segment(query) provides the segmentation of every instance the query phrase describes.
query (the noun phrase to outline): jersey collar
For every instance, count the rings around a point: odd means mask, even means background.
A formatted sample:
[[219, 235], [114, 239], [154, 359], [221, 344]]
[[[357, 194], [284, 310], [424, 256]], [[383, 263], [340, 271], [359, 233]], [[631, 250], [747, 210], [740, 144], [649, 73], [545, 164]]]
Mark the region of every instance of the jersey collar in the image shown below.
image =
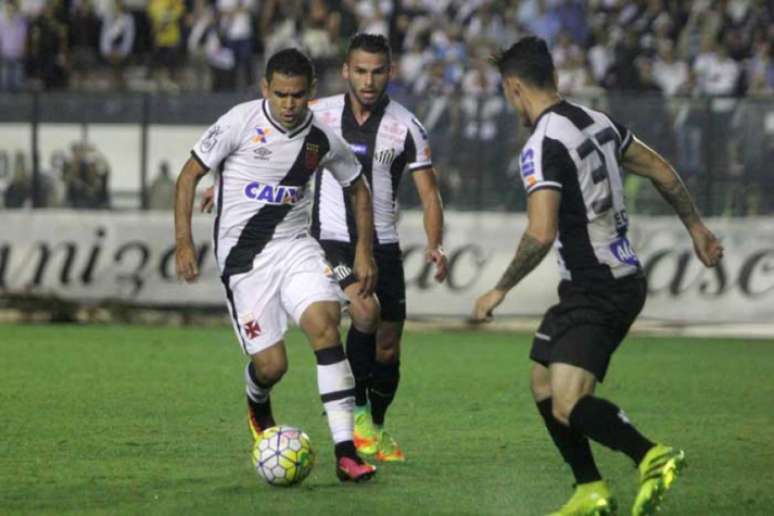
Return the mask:
[[271, 125], [281, 133], [286, 135], [290, 140], [302, 132], [311, 124], [313, 116], [311, 110], [307, 109], [307, 113], [305, 119], [297, 126], [290, 130], [285, 128], [277, 121], [272, 117], [267, 100], [263, 98], [262, 107], [264, 115]]
[[565, 105], [568, 102], [562, 98], [560, 101], [550, 106], [540, 113], [533, 123], [532, 128], [533, 132], [537, 128], [539, 121], [546, 115], [557, 110], [561, 106]]

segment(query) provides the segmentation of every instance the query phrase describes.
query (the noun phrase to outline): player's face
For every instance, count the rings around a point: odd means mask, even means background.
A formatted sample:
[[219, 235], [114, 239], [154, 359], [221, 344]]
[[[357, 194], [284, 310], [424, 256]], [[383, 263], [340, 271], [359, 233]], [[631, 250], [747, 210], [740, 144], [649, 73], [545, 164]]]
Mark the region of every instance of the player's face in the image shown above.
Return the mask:
[[310, 84], [305, 76], [290, 76], [275, 72], [269, 83], [264, 79], [261, 86], [263, 97], [268, 101], [271, 114], [285, 129], [292, 129], [303, 121], [306, 115], [308, 102], [313, 94], [314, 83]]
[[391, 76], [391, 65], [386, 54], [372, 53], [361, 50], [354, 50], [343, 65], [342, 76], [348, 82], [349, 90], [355, 100], [365, 107], [373, 106], [380, 100], [384, 93]]

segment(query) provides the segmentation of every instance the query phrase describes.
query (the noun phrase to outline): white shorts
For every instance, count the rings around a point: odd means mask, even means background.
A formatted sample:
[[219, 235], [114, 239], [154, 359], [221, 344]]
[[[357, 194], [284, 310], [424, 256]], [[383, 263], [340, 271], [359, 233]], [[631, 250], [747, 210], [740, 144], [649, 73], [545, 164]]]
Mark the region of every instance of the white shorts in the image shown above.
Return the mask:
[[271, 241], [254, 260], [252, 271], [230, 276], [226, 294], [233, 325], [245, 353], [252, 355], [261, 351], [282, 340], [288, 325], [289, 314], [297, 325], [303, 313], [312, 303], [320, 301], [334, 301], [339, 302], [341, 298], [337, 283], [317, 241], [310, 236], [305, 235], [298, 238]]

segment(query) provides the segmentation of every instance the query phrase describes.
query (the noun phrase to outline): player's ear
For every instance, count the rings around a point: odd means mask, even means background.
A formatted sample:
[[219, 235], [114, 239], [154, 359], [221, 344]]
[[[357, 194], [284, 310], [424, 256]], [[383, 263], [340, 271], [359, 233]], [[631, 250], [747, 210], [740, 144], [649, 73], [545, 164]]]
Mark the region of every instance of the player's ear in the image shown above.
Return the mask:
[[309, 87], [308, 98], [310, 99], [315, 98], [316, 94], [317, 84], [317, 79], [313, 78], [311, 83]]
[[349, 79], [349, 66], [347, 61], [346, 59], [342, 65], [342, 67], [341, 74], [343, 79], [346, 81], [350, 80]]
[[396, 76], [397, 72], [397, 68], [394, 62], [390, 62], [389, 69], [389, 73], [388, 77], [389, 81], [393, 81]]
[[263, 98], [268, 98], [270, 93], [270, 90], [268, 81], [264, 77], [261, 81], [261, 90]]

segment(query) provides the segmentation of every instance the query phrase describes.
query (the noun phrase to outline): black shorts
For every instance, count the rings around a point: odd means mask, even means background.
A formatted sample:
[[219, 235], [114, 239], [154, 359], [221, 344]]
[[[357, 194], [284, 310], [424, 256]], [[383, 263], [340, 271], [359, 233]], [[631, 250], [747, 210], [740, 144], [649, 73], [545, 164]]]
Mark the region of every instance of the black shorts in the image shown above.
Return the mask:
[[582, 368], [594, 374], [599, 382], [603, 381], [612, 355], [624, 338], [644, 305], [647, 293], [647, 282], [643, 275], [637, 274], [628, 277], [597, 285], [578, 285], [568, 281], [562, 281], [559, 286], [560, 302], [547, 311], [533, 341], [530, 359], [547, 366], [553, 363], [565, 363]]
[[[374, 256], [378, 271], [378, 279], [376, 289], [376, 294], [380, 302], [381, 310], [381, 319], [387, 321], [404, 321], [406, 317], [405, 288], [405, 282], [401, 249], [398, 243], [391, 244], [375, 245], [374, 250]], [[334, 275], [343, 290], [357, 280], [352, 272], [354, 260], [354, 246], [346, 242], [327, 240], [320, 240], [320, 244], [324, 251], [327, 259], [334, 271]]]

